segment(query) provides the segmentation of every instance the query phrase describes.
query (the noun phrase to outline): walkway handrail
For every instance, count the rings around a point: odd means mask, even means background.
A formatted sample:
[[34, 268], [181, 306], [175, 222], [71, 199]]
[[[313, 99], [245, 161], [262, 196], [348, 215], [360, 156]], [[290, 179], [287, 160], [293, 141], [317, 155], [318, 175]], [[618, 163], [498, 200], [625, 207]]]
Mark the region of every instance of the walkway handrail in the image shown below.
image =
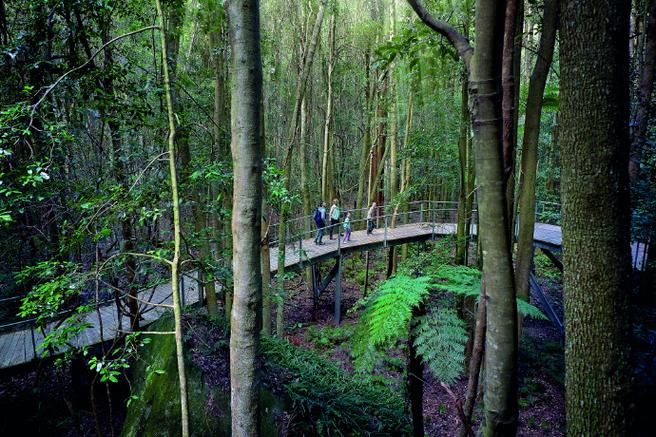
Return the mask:
[[[376, 228], [379, 228], [382, 222], [385, 229], [392, 226], [394, 219], [396, 218], [395, 226], [411, 223], [424, 223], [428, 225], [455, 221], [458, 209], [458, 202], [452, 201], [438, 201], [420, 200], [401, 204], [389, 204], [377, 206], [377, 213], [375, 217]], [[292, 244], [314, 236], [317, 231], [314, 221], [313, 214], [292, 219], [287, 222], [286, 243]], [[334, 226], [343, 227], [343, 220], [347, 213], [351, 213], [351, 230], [365, 229], [367, 224], [367, 213], [370, 207], [354, 209], [342, 209], [339, 223]], [[277, 223], [271, 223], [269, 230], [269, 246], [278, 246]], [[329, 208], [327, 208], [326, 215], [327, 223], [323, 230], [330, 230], [329, 217]], [[477, 212], [474, 208], [471, 214], [467, 219], [472, 220]]]

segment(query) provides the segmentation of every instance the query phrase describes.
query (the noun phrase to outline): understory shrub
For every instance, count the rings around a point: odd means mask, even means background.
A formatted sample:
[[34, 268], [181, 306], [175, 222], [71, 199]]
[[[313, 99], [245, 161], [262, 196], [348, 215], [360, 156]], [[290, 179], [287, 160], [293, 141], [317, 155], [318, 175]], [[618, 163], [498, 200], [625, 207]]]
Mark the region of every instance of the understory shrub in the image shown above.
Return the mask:
[[291, 413], [294, 418], [290, 431], [294, 435], [346, 436], [405, 435], [409, 432], [409, 422], [405, 411], [404, 400], [398, 393], [368, 377], [348, 373], [337, 364], [322, 358], [314, 351], [297, 347], [285, 340], [273, 338], [262, 338], [262, 350], [264, 358], [265, 375], [281, 375], [283, 387], [291, 404]]

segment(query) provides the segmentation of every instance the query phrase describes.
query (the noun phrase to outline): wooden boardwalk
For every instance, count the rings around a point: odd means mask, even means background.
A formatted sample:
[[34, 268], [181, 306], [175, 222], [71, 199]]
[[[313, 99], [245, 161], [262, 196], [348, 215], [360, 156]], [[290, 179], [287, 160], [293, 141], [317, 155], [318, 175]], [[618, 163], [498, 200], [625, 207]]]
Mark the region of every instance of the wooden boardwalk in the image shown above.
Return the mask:
[[[113, 339], [124, 329], [128, 329], [130, 325], [129, 318], [125, 315], [119, 322], [118, 311], [114, 304], [99, 306], [98, 311], [82, 314], [83, 321], [91, 325], [80, 334], [74, 341], [75, 346], [89, 346]], [[37, 350], [36, 358], [34, 351], [44, 337], [40, 331], [29, 327], [0, 334], [0, 369], [16, 366], [40, 357], [40, 350]], [[148, 298], [155, 303], [172, 304], [171, 287], [170, 282], [142, 292], [141, 299]], [[185, 304], [189, 305], [198, 302], [199, 294], [196, 280], [192, 277], [185, 277], [184, 288]], [[141, 305], [143, 313], [141, 324], [145, 325], [159, 318], [169, 308], [163, 307]], [[46, 330], [46, 335], [58, 325], [52, 323]]]
[[[372, 235], [367, 235], [365, 230], [351, 232], [351, 242], [342, 243], [324, 236], [324, 245], [315, 245], [312, 238], [301, 240], [287, 246], [285, 265], [287, 269], [296, 269], [345, 254], [418, 241], [423, 241], [456, 233], [455, 223], [432, 224], [428, 223], [414, 223], [386, 229], [375, 229]], [[16, 366], [35, 359], [35, 347], [43, 338], [43, 334], [28, 327], [0, 334], [0, 369]], [[114, 338], [121, 333], [121, 327], [129, 327], [129, 320], [125, 316], [119, 321], [116, 306], [111, 304], [99, 307], [99, 311], [81, 315], [91, 326], [79, 335], [74, 342], [77, 346], [97, 344]], [[562, 235], [560, 226], [539, 223], [535, 225], [535, 245], [556, 251], [560, 250]], [[163, 284], [143, 293], [142, 298], [148, 298], [153, 302], [171, 304], [171, 284]], [[183, 291], [185, 304], [192, 304], [199, 301], [199, 291], [196, 280], [190, 276], [185, 276]], [[142, 325], [155, 320], [168, 308], [162, 307], [150, 307], [143, 315]], [[634, 264], [641, 265], [646, 248], [632, 245]], [[277, 272], [277, 248], [273, 247], [270, 252], [271, 257], [270, 268], [272, 272]], [[51, 324], [46, 331], [46, 335], [52, 329], [56, 329], [56, 324]]]

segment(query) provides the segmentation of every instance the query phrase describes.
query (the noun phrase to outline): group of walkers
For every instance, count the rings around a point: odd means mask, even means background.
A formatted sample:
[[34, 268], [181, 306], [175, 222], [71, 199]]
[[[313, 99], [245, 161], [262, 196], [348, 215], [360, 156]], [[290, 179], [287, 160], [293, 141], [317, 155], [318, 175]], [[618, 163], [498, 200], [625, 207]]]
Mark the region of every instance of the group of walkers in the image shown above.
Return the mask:
[[[325, 202], [321, 201], [318, 205], [314, 212], [314, 220], [317, 227], [316, 236], [314, 240], [315, 244], [319, 245], [323, 245], [323, 238], [326, 227], [328, 227], [329, 235], [331, 241], [336, 227], [338, 240], [341, 236], [339, 228], [341, 215], [342, 215], [338, 199], [334, 199], [330, 209], [327, 213], [326, 209]], [[343, 224], [344, 232], [343, 243], [350, 241], [351, 231], [351, 212], [347, 212], [344, 218]], [[367, 234], [372, 234], [374, 226], [374, 217], [377, 204], [374, 201], [369, 210], [367, 216]], [[327, 225], [327, 217], [329, 220], [329, 225]]]

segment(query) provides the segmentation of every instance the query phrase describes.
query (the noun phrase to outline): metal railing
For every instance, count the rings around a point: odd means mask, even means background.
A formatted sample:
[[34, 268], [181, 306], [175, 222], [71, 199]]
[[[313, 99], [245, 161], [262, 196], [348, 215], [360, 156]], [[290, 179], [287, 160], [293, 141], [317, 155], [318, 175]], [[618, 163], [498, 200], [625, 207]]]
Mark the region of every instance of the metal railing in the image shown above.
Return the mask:
[[[430, 226], [448, 223], [457, 223], [458, 207], [458, 202], [448, 201], [433, 201], [422, 200], [410, 202], [404, 205], [385, 205], [377, 206], [374, 216], [375, 229], [383, 229], [385, 237], [389, 229], [408, 224], [425, 224]], [[286, 228], [285, 244], [291, 245], [302, 244], [303, 240], [314, 238], [317, 232], [317, 228], [315, 224], [313, 214], [288, 220]], [[334, 225], [334, 234], [343, 235], [343, 225], [345, 216], [350, 213], [350, 224], [352, 232], [367, 229], [368, 220], [367, 216], [370, 207], [355, 209], [342, 209], [340, 217], [340, 221]], [[279, 245], [278, 236], [278, 223], [272, 223], [269, 228], [269, 245], [273, 247]], [[330, 231], [329, 207], [326, 211], [326, 224], [324, 228], [324, 235]], [[466, 217], [472, 224], [477, 222], [477, 210], [473, 209], [470, 217]]]

